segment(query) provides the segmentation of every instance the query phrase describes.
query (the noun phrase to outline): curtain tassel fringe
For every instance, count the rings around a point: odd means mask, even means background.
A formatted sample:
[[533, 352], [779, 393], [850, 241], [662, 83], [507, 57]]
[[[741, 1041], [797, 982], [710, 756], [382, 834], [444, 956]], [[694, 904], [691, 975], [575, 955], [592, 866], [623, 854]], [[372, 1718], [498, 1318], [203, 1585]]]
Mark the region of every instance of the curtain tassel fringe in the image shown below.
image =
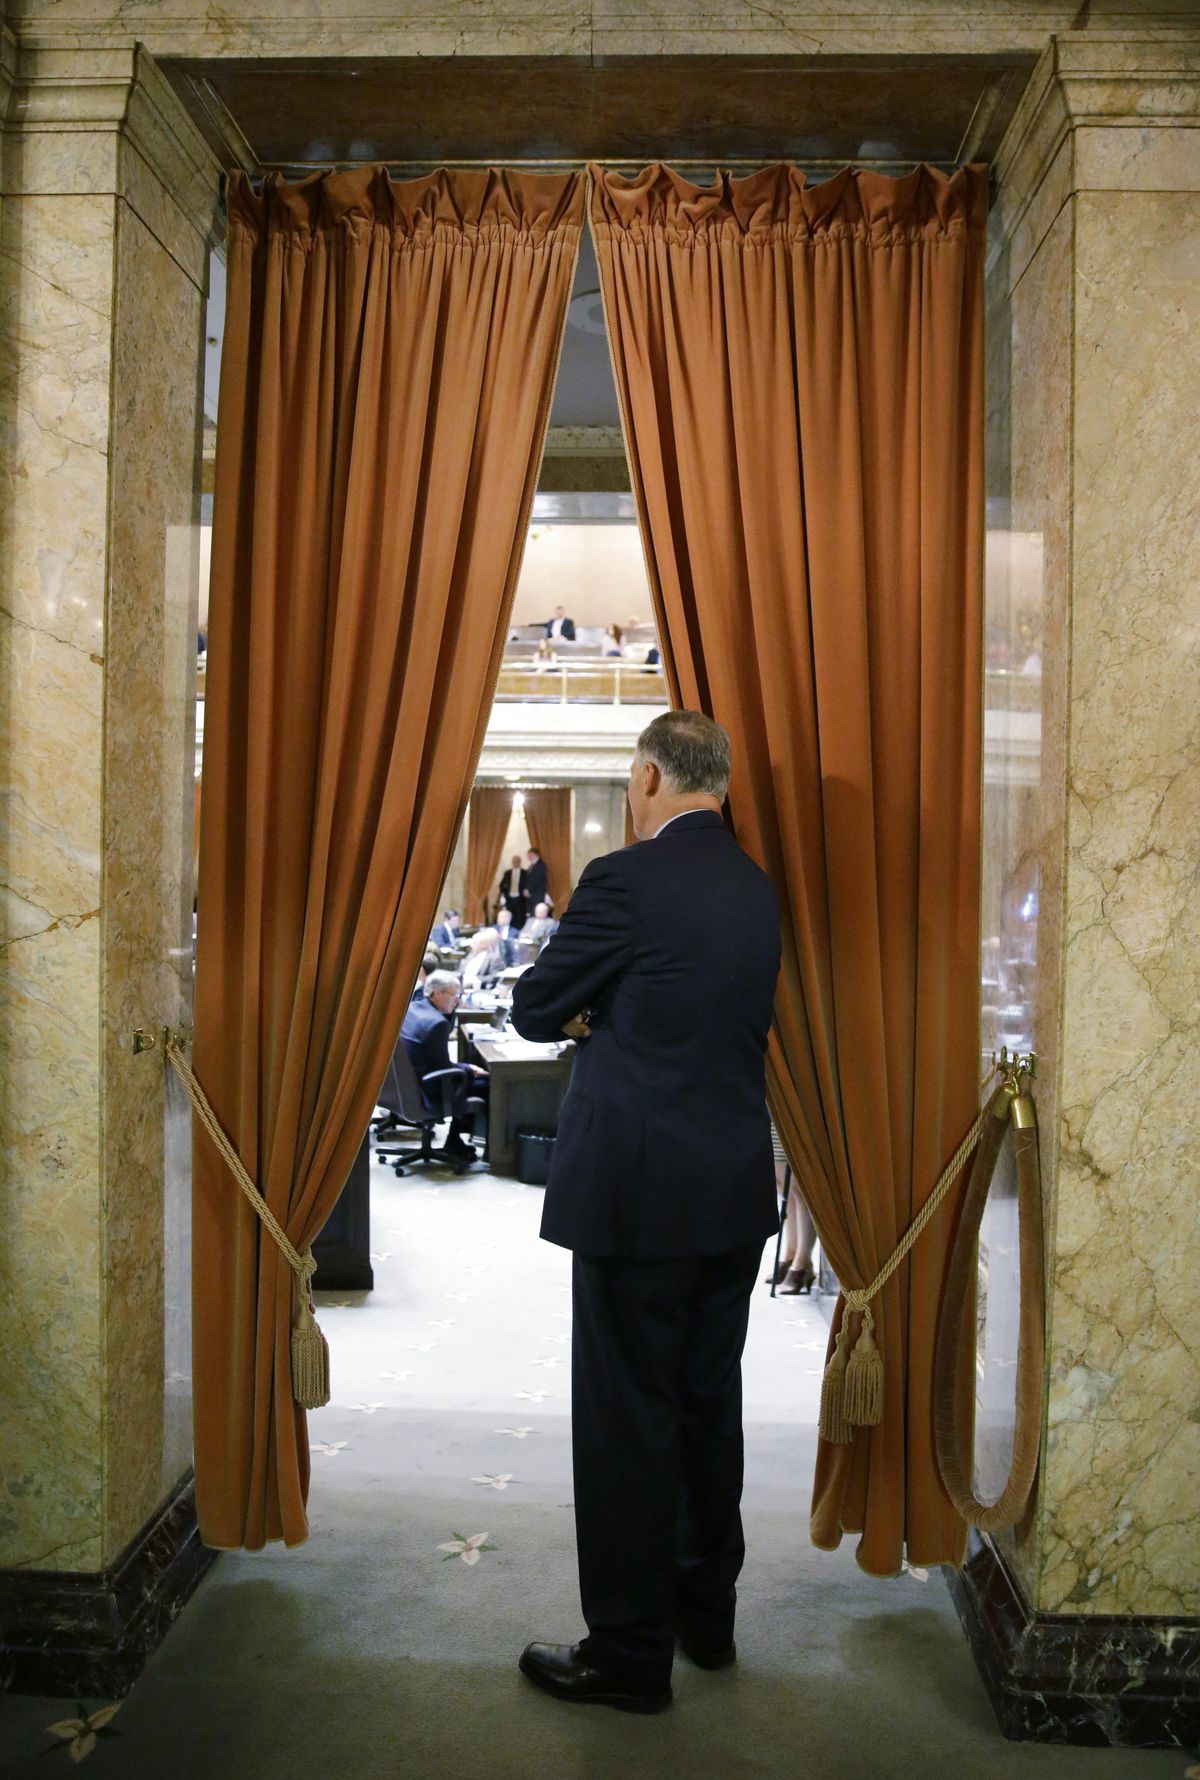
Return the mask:
[[854, 1434], [845, 1416], [845, 1383], [847, 1362], [843, 1349], [846, 1327], [844, 1319], [837, 1338], [834, 1352], [826, 1366], [822, 1382], [819, 1417], [819, 1430], [821, 1437], [835, 1444], [850, 1444]]
[[311, 1298], [307, 1291], [302, 1291], [292, 1331], [290, 1351], [293, 1397], [302, 1408], [310, 1410], [324, 1407], [330, 1399], [328, 1343], [315, 1319]]
[[873, 1335], [873, 1318], [869, 1308], [864, 1310], [863, 1327], [846, 1366], [844, 1386], [844, 1414], [847, 1423], [853, 1426], [874, 1426], [881, 1423], [883, 1416], [883, 1360]]

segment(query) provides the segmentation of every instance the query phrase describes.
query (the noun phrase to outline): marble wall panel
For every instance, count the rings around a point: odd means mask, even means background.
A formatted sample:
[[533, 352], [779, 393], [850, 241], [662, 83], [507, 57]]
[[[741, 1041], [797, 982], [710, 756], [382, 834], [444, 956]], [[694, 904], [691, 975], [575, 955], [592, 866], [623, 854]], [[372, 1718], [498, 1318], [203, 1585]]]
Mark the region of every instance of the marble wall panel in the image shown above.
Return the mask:
[[[753, 53], [803, 55], [847, 53], [976, 54], [1020, 48], [1038, 52], [1051, 33], [1079, 26], [1078, 0], [990, 0], [986, 8], [968, 8], [942, 0], [881, 0], [849, 10], [837, 0], [781, 0], [768, 11], [749, 3], [724, 7], [710, 0], [522, 0], [407, 0], [385, 14], [370, 0], [264, 0], [250, 16], [188, 0], [15, 0], [8, 13], [15, 29], [24, 33], [86, 32], [99, 40], [136, 36], [156, 55], [460, 54], [556, 54]], [[1129, 0], [1094, 0], [1087, 13], [1095, 29], [1128, 12]], [[1191, 0], [1155, 0], [1145, 22], [1186, 19]]]
[[202, 292], [128, 204], [118, 215], [111, 430], [112, 494], [105, 720], [104, 984], [105, 990], [105, 1367], [108, 1378], [105, 1454], [105, 1551], [111, 1559], [147, 1520], [191, 1460], [179, 1411], [181, 1391], [173, 1387], [171, 1428], [164, 1439], [168, 1371], [179, 1371], [187, 1300], [178, 1275], [186, 1269], [186, 1253], [173, 1253], [173, 1366], [166, 1361], [166, 1228], [186, 1252], [190, 1172], [182, 1142], [173, 1142], [165, 1121], [181, 1118], [158, 1052], [133, 1056], [130, 1037], [135, 1028], [190, 1023], [190, 822], [192, 740], [185, 689], [189, 644], [194, 688], [198, 537], [195, 521], [204, 300]]
[[1200, 1613], [1200, 1297], [1195, 1290], [1200, 1084], [1200, 597], [1194, 393], [1200, 368], [1195, 309], [1200, 282], [1200, 194], [1084, 194], [1076, 199], [1074, 528], [1070, 762], [1058, 1178], [1050, 1357], [1049, 1445], [1042, 1496], [1045, 1523], [1038, 1605], [1045, 1611]]
[[0, 1215], [6, 1237], [0, 1255], [0, 1446], [5, 1456], [0, 1491], [0, 1566], [95, 1567], [101, 1554], [100, 1155], [100, 1003], [103, 636], [108, 469], [105, 417], [110, 368], [113, 201], [100, 197], [51, 202], [8, 196], [0, 245], [0, 417], [3, 610], [0, 621], [0, 976], [4, 1015], [0, 1025]]
[[[196, 537], [206, 217], [154, 185], [149, 154], [166, 154], [189, 203], [204, 175], [215, 201], [216, 169], [161, 76], [142, 62], [142, 86], [105, 85], [95, 57], [65, 52], [34, 95], [22, 88], [19, 127], [6, 137], [0, 244], [0, 892], [0, 1210], [6, 1239], [0, 1249], [0, 1567], [95, 1570], [114, 1557], [155, 1511], [190, 1463], [188, 1269], [189, 1113], [176, 1092], [165, 1094], [161, 1053], [135, 1061], [128, 1041], [134, 1025], [187, 1024], [190, 1006], [191, 800], [194, 748]], [[54, 129], [54, 117], [99, 125], [104, 103], [114, 109], [104, 128]], [[117, 195], [123, 164], [133, 203]]]

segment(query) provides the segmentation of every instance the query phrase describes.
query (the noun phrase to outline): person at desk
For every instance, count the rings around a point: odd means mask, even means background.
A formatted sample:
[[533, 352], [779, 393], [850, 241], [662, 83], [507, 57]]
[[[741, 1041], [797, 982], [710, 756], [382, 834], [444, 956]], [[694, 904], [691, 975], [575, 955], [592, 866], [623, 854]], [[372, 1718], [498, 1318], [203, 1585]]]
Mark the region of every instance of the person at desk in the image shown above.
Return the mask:
[[527, 854], [527, 866], [525, 876], [525, 891], [527, 907], [533, 907], [542, 902], [549, 903], [547, 868], [537, 847], [530, 847]]
[[513, 929], [518, 930], [524, 925], [529, 907], [525, 883], [526, 875], [522, 865], [520, 853], [512, 855], [510, 866], [501, 876], [499, 882], [499, 909], [509, 911]]
[[[461, 995], [460, 979], [452, 972], [437, 969], [427, 975], [421, 998], [411, 1003], [401, 1029], [401, 1036], [419, 1082], [434, 1072], [457, 1066], [450, 1052], [453, 1017]], [[470, 1075], [465, 1076], [453, 1107], [450, 1129], [442, 1151], [449, 1159], [476, 1160], [476, 1153], [465, 1137], [472, 1130], [472, 1117], [464, 1108], [468, 1097], [488, 1100], [487, 1070], [478, 1065], [469, 1065]], [[426, 1106], [431, 1104], [421, 1087]]]
[[429, 975], [439, 968], [439, 959], [436, 953], [427, 950], [418, 971], [417, 981], [409, 1002], [415, 1002], [423, 996], [424, 985]]
[[558, 929], [559, 923], [551, 917], [548, 904], [543, 901], [536, 905], [534, 916], [526, 923], [521, 935], [522, 940], [543, 942], [551, 937]]
[[546, 637], [551, 640], [574, 641], [576, 636], [574, 620], [566, 615], [565, 607], [559, 605], [554, 608], [554, 614], [551, 620], [545, 623]]
[[517, 961], [517, 944], [515, 924], [508, 908], [501, 908], [497, 915], [496, 924], [497, 946], [504, 969], [513, 966]]
[[435, 926], [431, 935], [431, 944], [439, 948], [450, 949], [459, 944], [459, 912], [452, 909], [446, 909], [441, 923]]
[[464, 991], [478, 988], [499, 975], [504, 966], [504, 959], [500, 948], [498, 931], [494, 928], [480, 928], [471, 938], [467, 957], [462, 965], [461, 984]]
[[777, 896], [769, 877], [740, 848], [721, 820], [731, 764], [728, 734], [700, 712], [678, 711], [661, 715], [642, 732], [631, 768], [628, 797], [639, 843], [590, 861], [553, 938], [514, 987], [512, 1024], [528, 1040], [579, 1039], [570, 1087], [560, 1111], [541, 1227], [542, 1238], [573, 1250], [573, 1449], [580, 1594], [588, 1635], [579, 1645], [529, 1644], [519, 1662], [524, 1675], [557, 1698], [653, 1712], [669, 1704], [675, 1634], [697, 1665], [712, 1670], [733, 1664], [736, 1585], [745, 1551], [740, 1513], [743, 1455], [740, 1361], [763, 1242], [779, 1230], [770, 1124], [765, 1095], [765, 1056], [780, 958]]

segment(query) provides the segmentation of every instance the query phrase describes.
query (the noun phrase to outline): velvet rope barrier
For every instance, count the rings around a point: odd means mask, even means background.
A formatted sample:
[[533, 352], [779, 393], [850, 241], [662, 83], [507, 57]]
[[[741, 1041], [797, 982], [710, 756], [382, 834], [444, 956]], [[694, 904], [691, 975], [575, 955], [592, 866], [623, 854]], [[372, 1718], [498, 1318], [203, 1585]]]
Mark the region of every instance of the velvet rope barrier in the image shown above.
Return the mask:
[[[1044, 1350], [1044, 1273], [1041, 1184], [1036, 1111], [1030, 1090], [1033, 1058], [1018, 1058], [1006, 1064], [1006, 1080], [980, 1136], [955, 1238], [937, 1332], [934, 1363], [934, 1427], [936, 1458], [942, 1482], [956, 1510], [970, 1526], [986, 1533], [1013, 1526], [1021, 1517], [1035, 1482], [1040, 1447]], [[989, 1189], [1007, 1133], [1013, 1140], [1019, 1221], [1019, 1327], [1013, 1446], [1010, 1473], [996, 1501], [984, 1505], [974, 1494], [963, 1461], [961, 1437], [956, 1414], [963, 1365], [976, 1363], [973, 1330], [967, 1326], [978, 1236]]]

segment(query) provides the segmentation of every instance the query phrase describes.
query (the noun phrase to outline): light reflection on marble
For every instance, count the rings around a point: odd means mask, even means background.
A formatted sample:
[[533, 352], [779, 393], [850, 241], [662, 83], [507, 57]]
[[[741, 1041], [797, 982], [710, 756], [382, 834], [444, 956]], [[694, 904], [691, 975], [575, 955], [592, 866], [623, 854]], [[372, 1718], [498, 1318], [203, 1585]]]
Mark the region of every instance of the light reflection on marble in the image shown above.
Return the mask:
[[[106, 1554], [111, 1557], [145, 1523], [191, 1461], [179, 1400], [188, 1369], [181, 1352], [188, 1343], [186, 1210], [191, 1168], [181, 1133], [167, 1133], [164, 1120], [185, 1117], [167, 1089], [161, 1052], [134, 1057], [129, 1038], [136, 1026], [189, 1023], [191, 835], [185, 809], [191, 793], [188, 668], [194, 685], [198, 544], [192, 520], [197, 462], [197, 370], [202, 350], [203, 294], [130, 208], [121, 206], [117, 238], [119, 310], [112, 407], [113, 503], [105, 733], [106, 1242], [105, 1307], [109, 1438], [105, 1452]], [[166, 1355], [166, 1229], [182, 1249], [171, 1256], [171, 1358]]]
[[[1065, 764], [1066, 611], [1068, 597], [1070, 233], [1061, 223], [1046, 236], [1012, 292], [1009, 249], [997, 231], [990, 248], [987, 284], [988, 337], [986, 621], [984, 839], [982, 906], [982, 1062], [1002, 1043], [1038, 1054], [1037, 1102], [1047, 1232], [1056, 1161], [1055, 1106]], [[1011, 1462], [1019, 1303], [1015, 1178], [1007, 1145], [998, 1167], [981, 1232], [980, 1258], [986, 1302], [977, 1354], [976, 1483], [983, 1500], [999, 1494]], [[1035, 1500], [1020, 1526], [997, 1539], [1031, 1602], [1036, 1598], [1038, 1565]]]

